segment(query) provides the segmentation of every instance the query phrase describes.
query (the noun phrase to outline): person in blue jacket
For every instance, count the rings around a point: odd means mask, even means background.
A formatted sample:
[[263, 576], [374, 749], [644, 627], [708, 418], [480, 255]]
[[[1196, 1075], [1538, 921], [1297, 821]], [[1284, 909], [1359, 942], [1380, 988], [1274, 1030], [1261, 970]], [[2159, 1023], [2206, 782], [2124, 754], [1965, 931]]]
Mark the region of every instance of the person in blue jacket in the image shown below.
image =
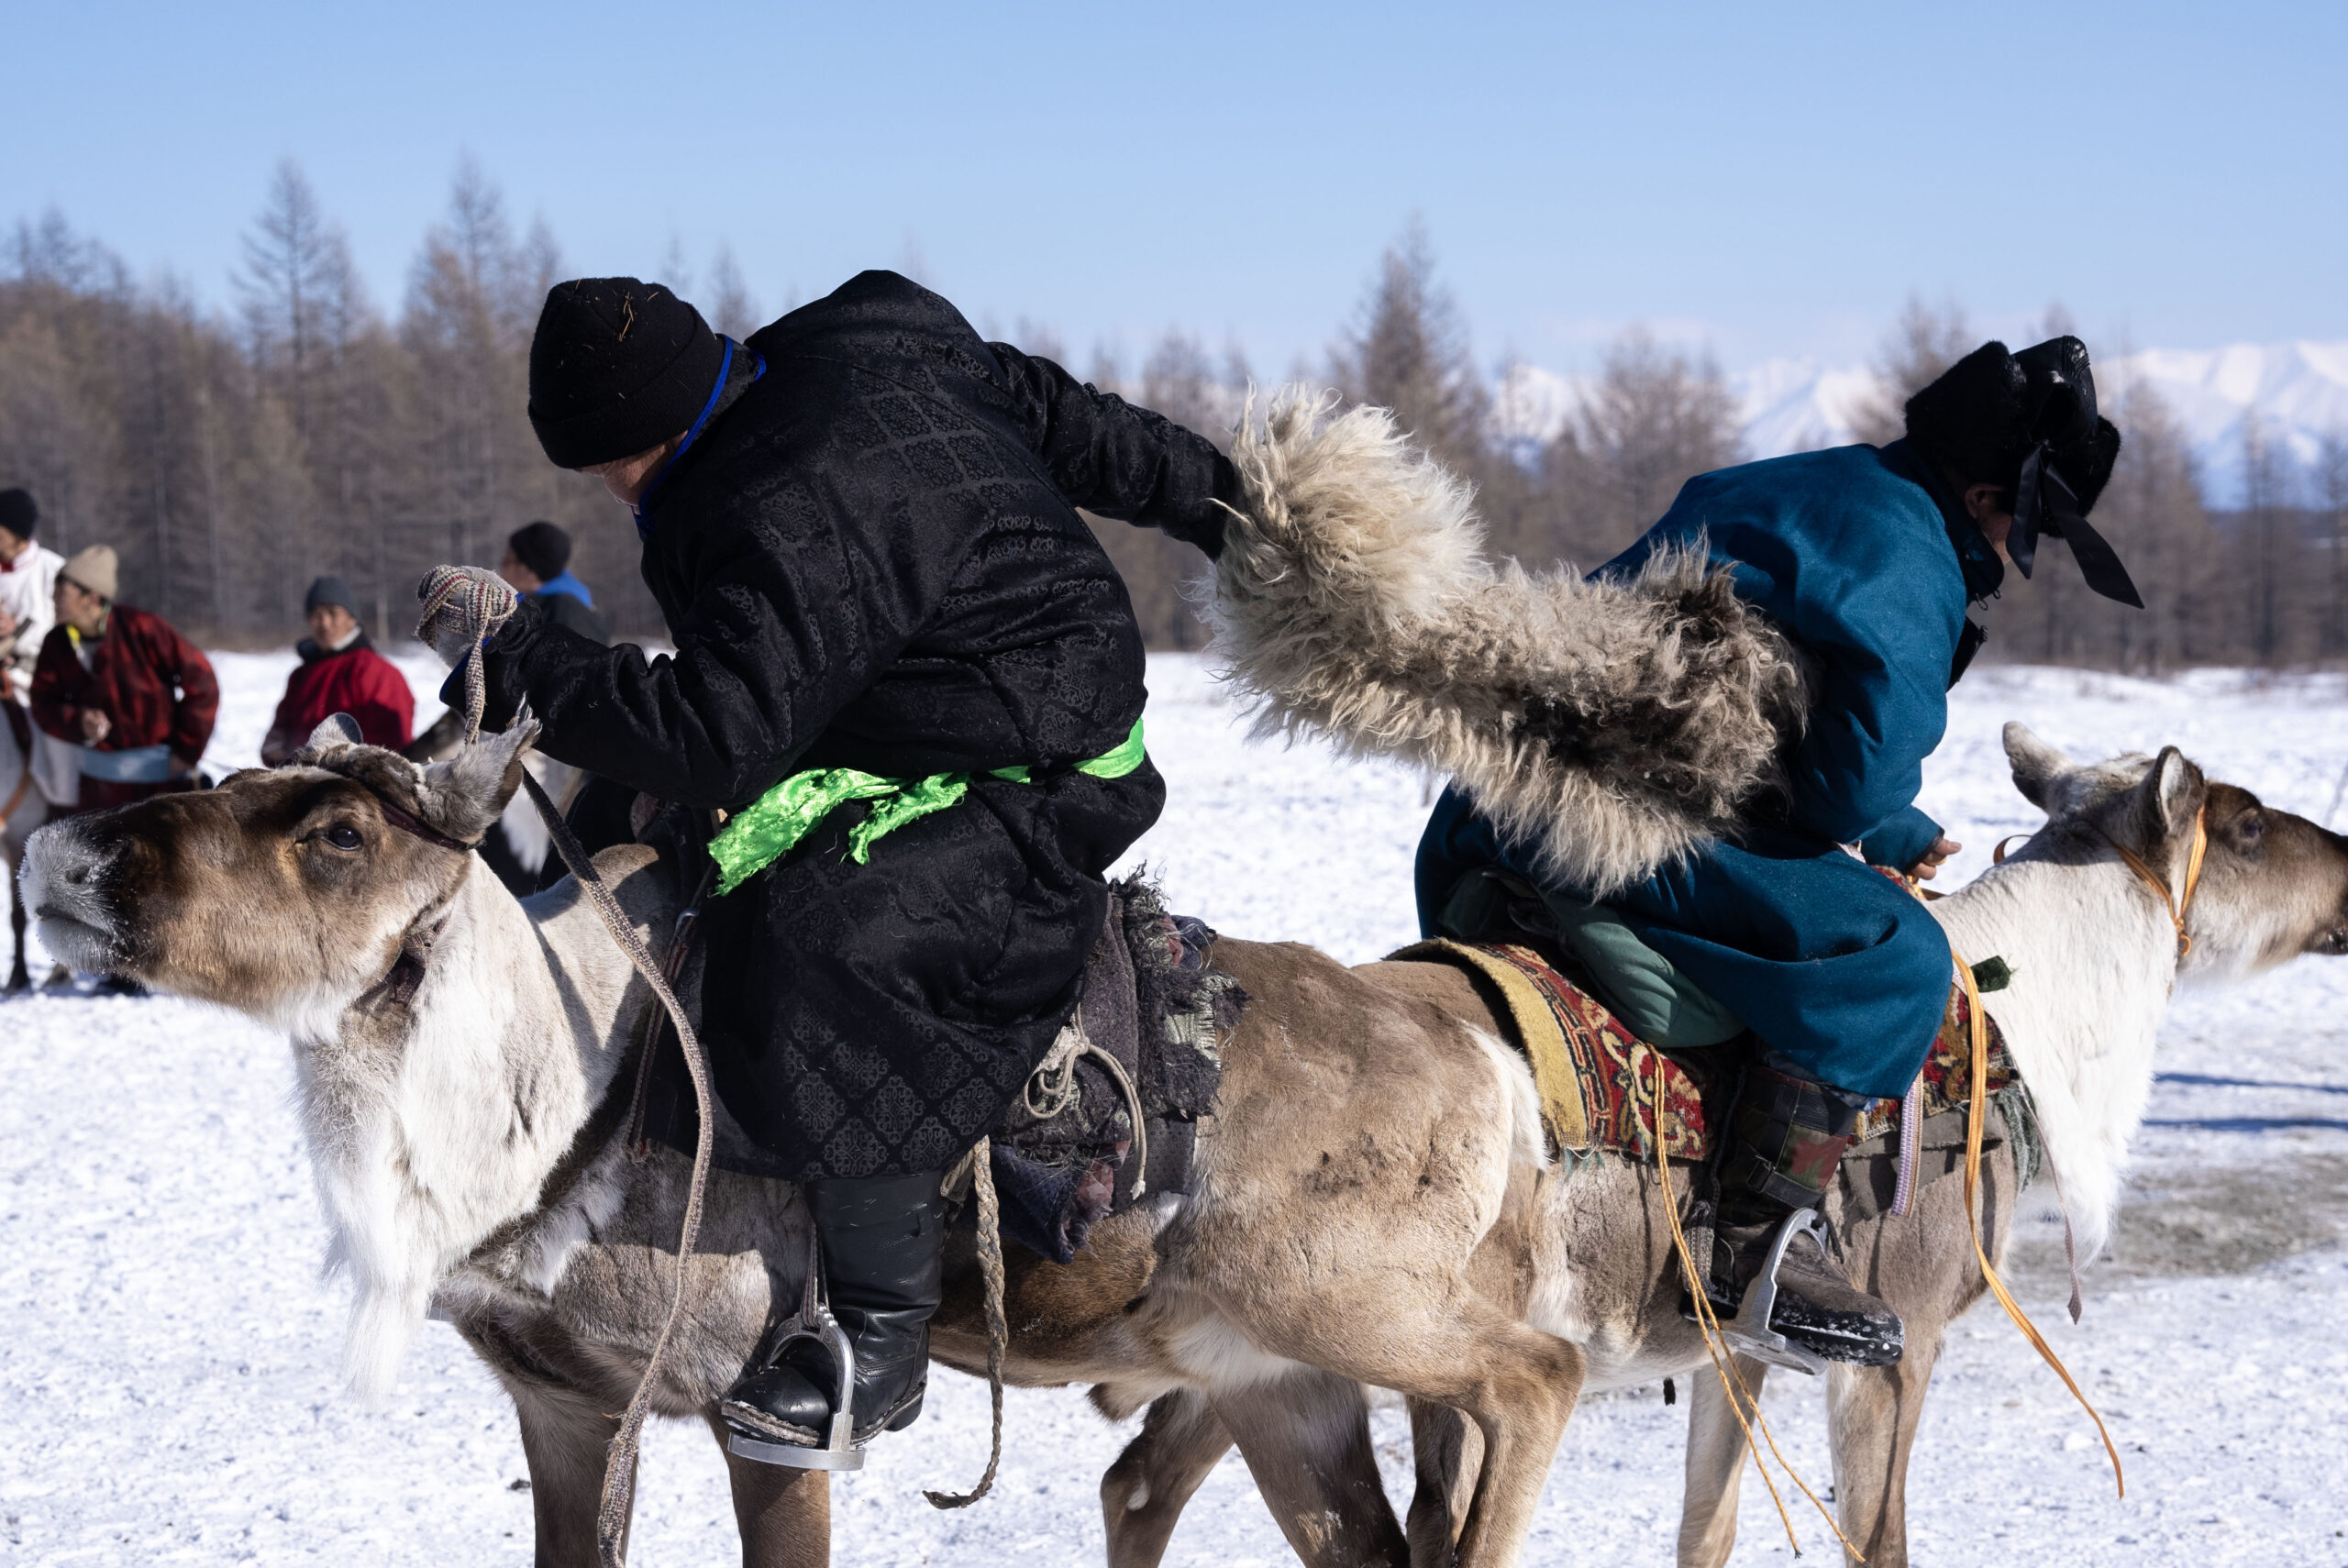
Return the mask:
[[[1997, 591], [2008, 559], [2029, 576], [2039, 533], [2064, 536], [2095, 591], [2142, 608], [2123, 567], [2084, 517], [2111, 472], [2120, 434], [2097, 414], [2089, 359], [2077, 338], [2063, 337], [2015, 354], [1993, 341], [1966, 358], [1906, 404], [1906, 438], [1879, 448], [1859, 445], [1739, 466], [1690, 480], [1663, 519], [1598, 574], [1628, 579], [1656, 549], [1703, 541], [1713, 561], [1732, 569], [1739, 595], [1778, 625], [1813, 664], [1808, 726], [1783, 756], [1784, 790], [1755, 809], [1743, 829], [1603, 901], [1634, 934], [1748, 1029], [1755, 1042], [1722, 1143], [1708, 1295], [1727, 1320], [1786, 1231], [1770, 1329], [1826, 1359], [1882, 1365], [1899, 1359], [1902, 1327], [1888, 1307], [1847, 1284], [1810, 1227], [1865, 1104], [1905, 1093], [1933, 1038], [1952, 981], [1952, 953], [1937, 922], [1905, 889], [1870, 867], [1928, 878], [1957, 848], [1915, 803], [1924, 762], [1946, 727], [1945, 694], [1984, 639], [1966, 610]], [[1455, 785], [1437, 804], [1419, 847], [1414, 878], [1423, 929], [1448, 935], [1440, 917], [1464, 878], [1495, 867], [1539, 886], [1530, 848], [1507, 842]], [[1577, 890], [1541, 888], [1552, 902]]]
[[518, 592], [542, 600], [552, 621], [593, 641], [609, 645], [611, 639], [609, 624], [594, 605], [593, 593], [568, 568], [574, 547], [569, 532], [548, 520], [532, 521], [510, 536], [507, 549], [497, 571]]

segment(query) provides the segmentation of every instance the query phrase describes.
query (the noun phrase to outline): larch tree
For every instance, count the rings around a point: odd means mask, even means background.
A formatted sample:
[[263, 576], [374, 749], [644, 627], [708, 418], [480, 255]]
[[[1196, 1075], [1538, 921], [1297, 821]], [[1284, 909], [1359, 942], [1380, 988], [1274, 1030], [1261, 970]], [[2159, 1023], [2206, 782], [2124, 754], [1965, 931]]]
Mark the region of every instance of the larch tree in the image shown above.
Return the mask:
[[1979, 344], [1959, 306], [1951, 300], [1935, 308], [1912, 293], [1879, 351], [1874, 369], [1877, 389], [1854, 411], [1852, 423], [1855, 440], [1880, 447], [1899, 438], [1905, 432], [1905, 403]]
[[1547, 482], [1560, 500], [1568, 554], [1592, 566], [1616, 553], [1660, 518], [1689, 479], [1743, 460], [1737, 404], [1710, 354], [1696, 355], [1660, 344], [1644, 328], [1633, 327], [1609, 348], [1596, 381], [1585, 389], [1577, 409], [1543, 458]]

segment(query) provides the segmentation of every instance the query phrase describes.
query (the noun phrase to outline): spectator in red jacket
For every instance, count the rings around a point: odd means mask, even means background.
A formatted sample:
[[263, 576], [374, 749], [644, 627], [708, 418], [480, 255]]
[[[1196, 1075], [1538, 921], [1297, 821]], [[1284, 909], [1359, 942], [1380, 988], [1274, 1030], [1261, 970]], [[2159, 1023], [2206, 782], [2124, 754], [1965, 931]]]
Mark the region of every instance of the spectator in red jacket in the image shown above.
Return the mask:
[[45, 638], [36, 665], [30, 700], [33, 718], [47, 734], [81, 748], [79, 811], [127, 804], [165, 791], [196, 788], [195, 767], [211, 737], [218, 704], [217, 680], [203, 653], [159, 616], [116, 602], [117, 565], [113, 548], [98, 544], [75, 554], [59, 570], [54, 593], [57, 622]]
[[414, 698], [405, 678], [375, 650], [355, 613], [356, 597], [342, 578], [324, 575], [312, 583], [304, 606], [311, 635], [297, 646], [301, 665], [293, 672], [260, 751], [264, 764], [279, 767], [299, 751], [318, 723], [336, 712], [347, 713], [356, 721], [366, 744], [395, 750], [407, 746], [412, 737]]

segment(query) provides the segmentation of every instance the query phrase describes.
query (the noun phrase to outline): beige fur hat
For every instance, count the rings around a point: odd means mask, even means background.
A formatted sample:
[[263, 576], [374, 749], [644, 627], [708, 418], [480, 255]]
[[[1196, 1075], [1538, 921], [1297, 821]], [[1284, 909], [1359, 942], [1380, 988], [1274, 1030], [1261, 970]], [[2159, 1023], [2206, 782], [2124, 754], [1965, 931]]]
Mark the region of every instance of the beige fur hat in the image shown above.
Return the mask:
[[110, 602], [116, 598], [117, 581], [117, 556], [112, 547], [100, 543], [84, 548], [67, 559], [60, 571], [61, 576]]

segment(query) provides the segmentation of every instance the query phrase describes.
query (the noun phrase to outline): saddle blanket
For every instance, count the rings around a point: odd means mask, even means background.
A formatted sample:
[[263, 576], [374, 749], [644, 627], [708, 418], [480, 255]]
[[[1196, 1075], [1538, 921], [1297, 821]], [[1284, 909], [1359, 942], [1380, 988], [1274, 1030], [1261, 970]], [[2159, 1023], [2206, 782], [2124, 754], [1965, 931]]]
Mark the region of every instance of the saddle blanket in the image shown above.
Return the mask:
[[[1674, 1159], [1700, 1162], [1709, 1157], [1705, 1094], [1721, 1088], [1739, 1043], [1666, 1055], [1634, 1036], [1602, 1004], [1562, 972], [1554, 955], [1528, 943], [1434, 940], [1412, 944], [1389, 955], [1389, 961], [1448, 962], [1483, 978], [1501, 996], [1515, 1043], [1533, 1069], [1546, 1129], [1559, 1152], [1609, 1151], [1654, 1159], [1656, 1059], [1662, 1057], [1663, 1148]], [[1956, 984], [1920, 1073], [1923, 1118], [1966, 1106], [1970, 1089], [1969, 1003], [1962, 986]], [[1993, 1096], [2014, 1082], [2016, 1077], [1994, 1018], [1988, 1020], [1988, 1088]], [[1863, 1142], [1896, 1126], [1900, 1101], [1882, 1099], [1862, 1113], [1856, 1139]]]
[[1200, 1122], [1211, 1115], [1220, 1081], [1223, 1046], [1238, 1025], [1248, 997], [1234, 977], [1207, 962], [1216, 934], [1201, 921], [1168, 913], [1157, 889], [1137, 876], [1111, 886], [1107, 917], [1086, 966], [1080, 1001], [1058, 1042], [991, 1134], [990, 1161], [1004, 1237], [1064, 1265], [1083, 1247], [1092, 1225], [1153, 1194], [1188, 1191]]

